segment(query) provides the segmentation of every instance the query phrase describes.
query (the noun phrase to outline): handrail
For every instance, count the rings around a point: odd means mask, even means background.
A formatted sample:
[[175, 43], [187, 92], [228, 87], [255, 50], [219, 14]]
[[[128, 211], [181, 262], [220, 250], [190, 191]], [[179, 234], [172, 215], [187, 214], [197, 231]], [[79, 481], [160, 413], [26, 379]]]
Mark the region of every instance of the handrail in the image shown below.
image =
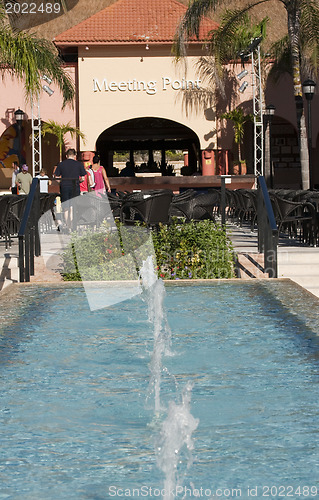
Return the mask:
[[260, 253], [264, 252], [264, 272], [268, 273], [270, 278], [277, 278], [278, 276], [277, 254], [278, 238], [278, 229], [264, 176], [258, 176], [257, 208], [258, 234], [258, 250]]
[[40, 199], [39, 180], [38, 178], [34, 178], [30, 187], [30, 191], [28, 195], [25, 209], [22, 218], [18, 234], [19, 246], [19, 282], [30, 282], [30, 275], [34, 275], [34, 257], [41, 255], [41, 250], [39, 233], [38, 228], [38, 223], [40, 216]]

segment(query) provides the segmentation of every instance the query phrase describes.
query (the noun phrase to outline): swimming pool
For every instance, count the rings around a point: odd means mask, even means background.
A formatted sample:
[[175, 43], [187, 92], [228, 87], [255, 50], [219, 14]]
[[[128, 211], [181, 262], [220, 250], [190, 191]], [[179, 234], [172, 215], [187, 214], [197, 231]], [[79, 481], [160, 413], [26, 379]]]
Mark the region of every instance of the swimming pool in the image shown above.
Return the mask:
[[318, 301], [289, 282], [234, 282], [195, 286], [170, 286], [166, 287], [165, 308], [172, 335], [172, 356], [165, 356], [161, 384], [162, 413], [155, 415], [152, 396], [149, 392], [150, 359], [153, 346], [152, 325], [148, 322], [146, 306], [141, 296], [99, 311], [90, 312], [82, 285], [50, 286], [19, 286], [2, 297], [0, 367], [1, 385], [0, 408], [1, 430], [0, 453], [0, 499], [103, 499], [127, 497], [162, 498], [163, 474], [156, 462], [159, 431], [170, 401], [180, 402], [182, 390], [189, 381], [193, 384], [190, 409], [198, 424], [193, 433], [192, 465], [187, 469], [186, 451], [182, 452], [179, 461], [180, 488], [175, 498], [238, 498], [314, 498], [319, 495], [318, 475], [319, 449], [318, 416], [319, 330]]

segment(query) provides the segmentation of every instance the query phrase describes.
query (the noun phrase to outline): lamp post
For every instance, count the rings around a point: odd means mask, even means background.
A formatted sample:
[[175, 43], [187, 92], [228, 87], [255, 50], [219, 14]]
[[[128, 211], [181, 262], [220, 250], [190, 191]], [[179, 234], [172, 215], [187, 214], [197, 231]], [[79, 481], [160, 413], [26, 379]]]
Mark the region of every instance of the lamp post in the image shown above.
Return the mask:
[[21, 167], [22, 154], [21, 153], [22, 147], [21, 140], [21, 136], [22, 124], [24, 117], [24, 111], [22, 111], [19, 107], [14, 113], [17, 125], [18, 131], [18, 153], [19, 167]]
[[268, 187], [273, 188], [273, 172], [272, 159], [271, 136], [271, 128], [272, 118], [275, 112], [276, 107], [272, 104], [268, 104], [265, 109], [266, 122], [265, 145], [265, 177], [266, 183]]
[[312, 180], [313, 176], [312, 169], [312, 125], [311, 106], [311, 102], [313, 98], [315, 90], [316, 83], [311, 79], [307, 79], [302, 85], [304, 94], [306, 98], [307, 102], [307, 111], [308, 111], [307, 115], [308, 121], [307, 119], [308, 137], [308, 145], [309, 165], [310, 185], [312, 188]]

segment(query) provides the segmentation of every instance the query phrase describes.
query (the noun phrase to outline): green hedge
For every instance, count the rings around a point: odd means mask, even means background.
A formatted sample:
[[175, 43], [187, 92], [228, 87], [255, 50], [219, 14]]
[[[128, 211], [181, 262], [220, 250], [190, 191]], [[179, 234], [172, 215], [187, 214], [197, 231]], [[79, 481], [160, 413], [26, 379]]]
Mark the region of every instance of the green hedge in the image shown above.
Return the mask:
[[[143, 258], [148, 252], [144, 245], [149, 244], [149, 236], [151, 235], [155, 253], [158, 276], [164, 279], [195, 279], [234, 278], [233, 249], [224, 229], [208, 219], [198, 222], [182, 223], [175, 219], [169, 226], [160, 225], [158, 229], [150, 231], [140, 225], [132, 228], [118, 224], [119, 232], [110, 232], [107, 226], [96, 232], [89, 231], [82, 235], [73, 233], [70, 243], [63, 255], [63, 267], [61, 273], [65, 280], [128, 280], [135, 279]], [[142, 255], [138, 255], [138, 248], [143, 248]], [[152, 253], [152, 245], [149, 245], [149, 253]]]

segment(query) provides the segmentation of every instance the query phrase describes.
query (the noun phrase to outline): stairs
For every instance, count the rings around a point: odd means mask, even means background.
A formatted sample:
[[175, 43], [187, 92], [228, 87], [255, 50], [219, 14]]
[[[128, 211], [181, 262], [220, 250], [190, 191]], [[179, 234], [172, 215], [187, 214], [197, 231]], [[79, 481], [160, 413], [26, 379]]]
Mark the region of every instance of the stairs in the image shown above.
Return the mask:
[[289, 278], [306, 289], [319, 298], [319, 248], [307, 247], [279, 247], [278, 252], [278, 278]]
[[[304, 246], [287, 238], [280, 238], [278, 248], [278, 278], [288, 278], [295, 282], [317, 297], [319, 297], [319, 248]], [[226, 229], [228, 236], [231, 240], [238, 259], [238, 277], [242, 279], [248, 279], [269, 278], [263, 271], [263, 254], [258, 254], [257, 232], [251, 232], [250, 227], [244, 226], [241, 228], [231, 222], [227, 222]]]

